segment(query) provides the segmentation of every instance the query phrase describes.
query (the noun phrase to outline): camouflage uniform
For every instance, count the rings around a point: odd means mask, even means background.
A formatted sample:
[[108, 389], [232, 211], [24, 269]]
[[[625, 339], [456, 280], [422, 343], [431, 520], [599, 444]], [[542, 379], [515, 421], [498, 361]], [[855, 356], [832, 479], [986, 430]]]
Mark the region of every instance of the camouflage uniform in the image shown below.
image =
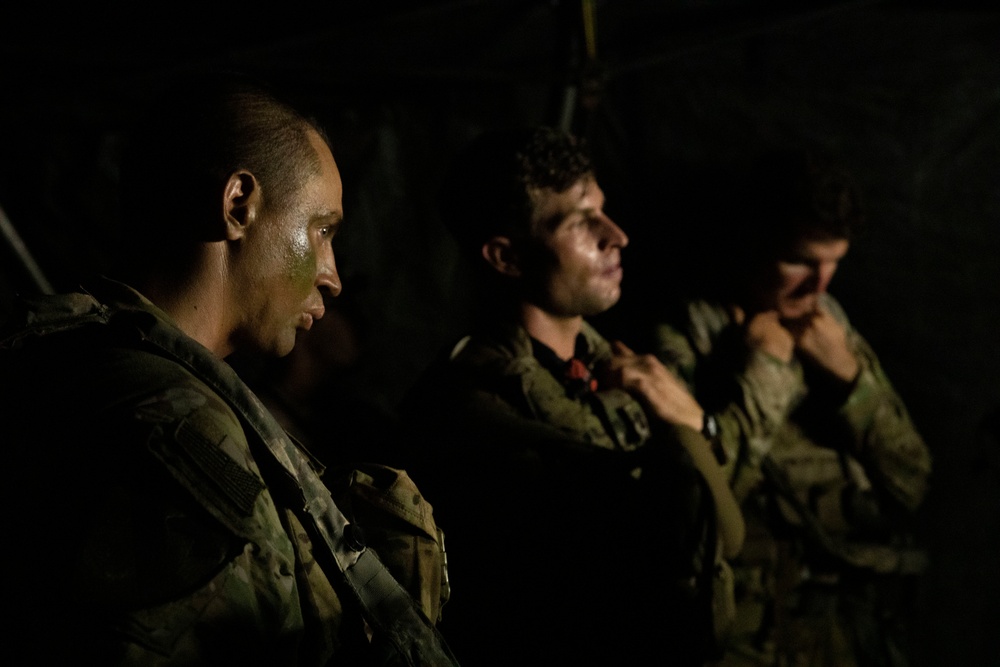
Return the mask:
[[[19, 557], [5, 568], [7, 600], [16, 617], [4, 654], [16, 664], [191, 664], [296, 665], [369, 664], [373, 652], [362, 616], [339, 571], [314, 559], [310, 513], [285, 470], [310, 466], [247, 389], [238, 415], [224, 397], [228, 383], [240, 383], [229, 368], [173, 326], [166, 314], [127, 286], [102, 283], [100, 302], [85, 293], [38, 299], [14, 324], [14, 334], [3, 338], [1, 394], [9, 471], [4, 521], [16, 541], [5, 551]], [[274, 438], [283, 462], [265, 450], [260, 438]], [[437, 599], [423, 609], [433, 617]]]
[[[411, 461], [405, 467], [417, 471], [441, 521], [450, 526], [448, 550], [459, 562], [449, 567], [453, 593], [442, 625], [460, 658], [482, 665], [701, 664], [711, 614], [696, 595], [690, 544], [704, 548], [706, 527], [714, 513], [702, 482], [680, 446], [650, 426], [642, 407], [624, 391], [593, 389], [591, 382], [611, 356], [609, 344], [586, 322], [577, 342], [578, 373], [565, 380], [545, 357], [558, 360], [550, 350], [543, 351], [521, 326], [497, 323], [461, 340], [448, 355], [432, 365], [400, 407], [401, 421], [411, 433]], [[687, 428], [671, 437], [702, 437]]]
[[663, 362], [686, 380], [705, 410], [716, 413], [720, 428], [718, 443], [725, 454], [724, 468], [748, 521], [747, 543], [735, 565], [739, 622], [724, 665], [909, 665], [895, 626], [893, 599], [904, 594], [924, 564], [923, 553], [913, 545], [911, 515], [924, 498], [931, 468], [930, 454], [867, 342], [852, 328], [837, 301], [827, 293], [821, 303], [847, 330], [849, 343], [860, 365], [860, 376], [846, 394], [830, 387], [797, 359], [787, 364], [760, 351], [748, 352], [725, 307], [703, 301], [688, 302], [684, 322], [659, 324], [655, 331], [656, 352]]

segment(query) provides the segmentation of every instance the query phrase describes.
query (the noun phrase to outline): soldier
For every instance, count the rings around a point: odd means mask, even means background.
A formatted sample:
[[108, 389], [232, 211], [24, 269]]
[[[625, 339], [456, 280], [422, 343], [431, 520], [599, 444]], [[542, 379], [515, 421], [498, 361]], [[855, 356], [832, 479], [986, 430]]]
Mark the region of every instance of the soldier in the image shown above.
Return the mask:
[[462, 637], [455, 651], [481, 665], [702, 664], [713, 648], [712, 592], [718, 562], [740, 550], [742, 519], [702, 430], [703, 411], [683, 386], [654, 357], [637, 354], [620, 342], [609, 343], [585, 320], [611, 309], [621, 295], [622, 253], [629, 238], [603, 210], [605, 199], [582, 141], [542, 127], [486, 133], [460, 156], [444, 191], [443, 214], [464, 255], [474, 262], [480, 289], [476, 326], [426, 371], [399, 410], [413, 437], [410, 463], [450, 529], [448, 552], [459, 562], [449, 568], [453, 593], [443, 625]]
[[742, 209], [727, 218], [733, 225], [714, 248], [722, 259], [713, 274], [719, 279], [656, 325], [653, 337], [659, 359], [686, 380], [697, 399], [709, 411], [716, 441], [725, 455], [724, 470], [747, 517], [747, 544], [735, 564], [738, 619], [723, 665], [909, 665], [899, 624], [906, 584], [923, 566], [923, 553], [912, 545], [910, 517], [924, 499], [931, 467], [931, 456], [868, 343], [851, 325], [841, 305], [826, 291], [863, 218], [859, 192], [849, 174], [811, 155], [790, 151], [768, 154], [754, 165], [744, 197], [735, 197]]
[[[341, 292], [331, 241], [343, 219], [341, 178], [329, 146], [319, 126], [258, 85], [211, 77], [170, 88], [139, 120], [123, 164], [124, 258], [119, 281], [99, 279], [80, 293], [26, 299], [0, 346], [4, 440], [9, 476], [4, 514], [9, 536], [4, 586], [9, 610], [5, 654], [9, 664], [252, 665], [453, 664], [447, 648], [410, 597], [392, 578], [332, 501], [307, 455], [297, 449], [224, 359], [234, 353], [284, 355], [324, 312], [324, 300]], [[369, 584], [380, 588], [377, 601], [364, 588]]]

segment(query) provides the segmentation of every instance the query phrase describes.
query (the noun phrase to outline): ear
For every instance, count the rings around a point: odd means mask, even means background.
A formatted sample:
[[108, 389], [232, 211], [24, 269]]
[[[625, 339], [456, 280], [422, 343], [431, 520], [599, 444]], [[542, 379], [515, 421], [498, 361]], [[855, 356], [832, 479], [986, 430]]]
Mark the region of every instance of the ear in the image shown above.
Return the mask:
[[492, 238], [483, 245], [481, 251], [486, 262], [501, 274], [512, 277], [521, 277], [521, 269], [517, 255], [509, 238], [501, 236], [497, 236]]
[[244, 170], [232, 173], [225, 183], [223, 195], [223, 215], [226, 227], [226, 240], [236, 240], [241, 238], [245, 235], [247, 227], [255, 220], [261, 202], [261, 198], [259, 185], [252, 173]]

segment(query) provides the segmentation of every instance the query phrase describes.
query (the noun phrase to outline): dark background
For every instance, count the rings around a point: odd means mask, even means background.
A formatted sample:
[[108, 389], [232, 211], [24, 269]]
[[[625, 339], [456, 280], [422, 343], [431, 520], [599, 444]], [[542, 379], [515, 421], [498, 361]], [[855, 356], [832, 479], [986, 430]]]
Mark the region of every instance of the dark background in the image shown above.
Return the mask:
[[[353, 396], [389, 413], [429, 358], [465, 326], [468, 272], [442, 228], [434, 206], [451, 156], [479, 131], [501, 123], [566, 123], [592, 142], [609, 211], [633, 239], [625, 254], [625, 299], [606, 319], [662, 302], [699, 269], [698, 254], [712, 249], [699, 221], [724, 202], [739, 211], [714, 169], [773, 145], [806, 144], [828, 152], [850, 168], [864, 187], [871, 225], [844, 262], [831, 289], [878, 352], [933, 451], [936, 468], [921, 523], [933, 559], [918, 609], [922, 665], [1000, 665], [995, 628], [1000, 620], [1000, 455], [998, 451], [1000, 258], [1000, 10], [959, 2], [614, 1], [596, 2], [596, 63], [589, 65], [579, 2], [495, 2], [328, 3], [327, 9], [293, 13], [292, 8], [246, 7], [219, 17], [180, 13], [26, 16], [23, 10], [0, 10], [0, 207], [52, 287], [63, 290], [108, 267], [107, 249], [116, 231], [114, 151], [126, 109], [160, 79], [182, 68], [232, 66], [265, 75], [302, 99], [328, 127], [344, 180], [347, 221], [335, 245], [345, 285], [343, 299], [363, 319], [361, 356], [350, 374]], [[6, 315], [14, 293], [38, 289], [7, 242], [0, 245], [0, 316]], [[169, 183], [150, 184], [150, 206], [172, 195]]]

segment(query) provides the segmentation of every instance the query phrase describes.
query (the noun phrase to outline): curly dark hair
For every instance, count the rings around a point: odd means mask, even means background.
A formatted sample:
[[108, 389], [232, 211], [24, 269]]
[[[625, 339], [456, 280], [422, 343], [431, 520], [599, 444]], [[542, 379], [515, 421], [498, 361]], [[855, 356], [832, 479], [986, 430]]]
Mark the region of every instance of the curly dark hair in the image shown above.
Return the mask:
[[532, 233], [533, 207], [532, 191], [543, 188], [563, 193], [580, 179], [594, 170], [585, 140], [547, 126], [495, 130], [484, 133], [465, 149], [454, 162], [442, 194], [441, 211], [443, 222], [464, 250], [475, 253], [492, 237], [524, 238]]

